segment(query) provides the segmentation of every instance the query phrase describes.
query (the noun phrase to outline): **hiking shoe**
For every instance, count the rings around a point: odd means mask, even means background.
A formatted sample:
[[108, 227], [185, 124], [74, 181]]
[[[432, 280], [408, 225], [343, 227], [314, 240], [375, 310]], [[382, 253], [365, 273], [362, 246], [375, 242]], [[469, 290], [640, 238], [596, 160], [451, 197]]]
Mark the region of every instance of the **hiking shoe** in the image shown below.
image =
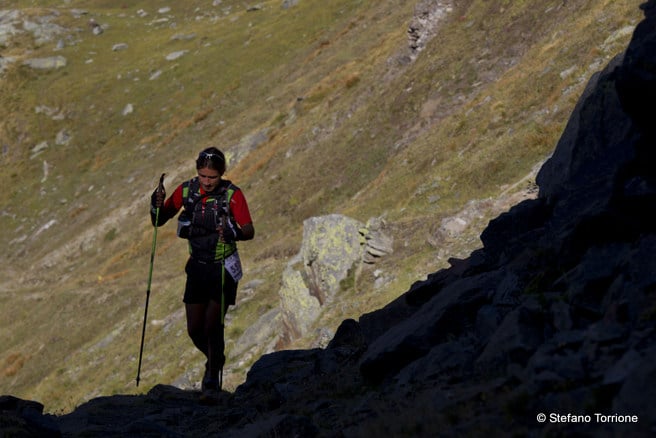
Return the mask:
[[212, 382], [212, 380], [209, 374], [208, 362], [206, 362], [205, 367], [205, 372], [202, 379], [201, 384], [201, 391], [204, 391]]
[[220, 391], [222, 388], [222, 382], [223, 368], [219, 372], [218, 380], [212, 378], [209, 374], [209, 365], [206, 361], [205, 368], [205, 372], [203, 378], [201, 382], [201, 391], [204, 391], [206, 389], [211, 389], [215, 387]]
[[201, 394], [199, 398], [199, 403], [207, 405], [214, 405], [218, 403], [221, 390], [219, 380], [215, 379], [208, 378], [203, 380]]

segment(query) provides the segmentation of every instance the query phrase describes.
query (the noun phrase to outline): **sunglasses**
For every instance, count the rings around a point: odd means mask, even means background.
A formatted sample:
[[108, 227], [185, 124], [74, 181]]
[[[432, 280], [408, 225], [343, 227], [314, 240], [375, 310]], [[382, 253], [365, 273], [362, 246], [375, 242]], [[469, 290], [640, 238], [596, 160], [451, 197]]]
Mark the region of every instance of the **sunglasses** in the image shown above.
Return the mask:
[[205, 152], [201, 152], [199, 155], [199, 159], [209, 159], [211, 160], [215, 158], [213, 157], [217, 157], [219, 160], [224, 161], [224, 160], [223, 156], [218, 154]]

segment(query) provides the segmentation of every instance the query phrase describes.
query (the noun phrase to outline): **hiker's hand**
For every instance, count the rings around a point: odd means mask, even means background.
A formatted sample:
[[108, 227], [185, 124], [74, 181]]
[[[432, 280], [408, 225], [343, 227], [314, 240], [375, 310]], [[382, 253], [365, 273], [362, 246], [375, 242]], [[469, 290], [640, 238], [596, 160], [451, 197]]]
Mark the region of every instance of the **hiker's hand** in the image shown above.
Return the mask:
[[156, 209], [158, 208], [162, 208], [164, 204], [166, 196], [166, 192], [164, 188], [162, 187], [155, 189], [155, 190], [151, 196], [151, 203], [152, 207]]
[[155, 190], [151, 196], [151, 203], [152, 209], [158, 209], [163, 207], [165, 200], [166, 196], [166, 192], [164, 186], [164, 181], [165, 173], [162, 173], [159, 182], [158, 186]]
[[219, 237], [220, 241], [224, 243], [231, 243], [236, 241], [237, 240], [237, 236], [234, 230], [230, 227], [221, 227], [218, 229]]

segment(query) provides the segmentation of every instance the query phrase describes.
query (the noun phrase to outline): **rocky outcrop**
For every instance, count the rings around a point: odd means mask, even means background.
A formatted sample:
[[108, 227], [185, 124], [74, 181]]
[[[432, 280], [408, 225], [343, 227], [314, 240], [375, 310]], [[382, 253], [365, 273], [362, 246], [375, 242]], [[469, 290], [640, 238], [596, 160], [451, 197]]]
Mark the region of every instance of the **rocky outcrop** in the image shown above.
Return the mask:
[[283, 344], [306, 334], [311, 324], [319, 317], [322, 307], [332, 302], [340, 288], [340, 282], [346, 278], [355, 265], [361, 258], [361, 250], [358, 231], [362, 226], [359, 221], [340, 215], [330, 215], [310, 218], [304, 221], [302, 246], [299, 253], [291, 260], [283, 274], [281, 287], [279, 291], [281, 312], [283, 327]]
[[39, 58], [34, 58], [26, 60], [23, 64], [33, 69], [42, 70], [46, 70], [57, 69], [61, 68], [66, 67], [67, 63], [67, 59], [62, 56], [55, 56], [51, 57]]
[[39, 14], [33, 14], [26, 16], [19, 10], [11, 9], [9, 10], [0, 10], [0, 46], [9, 46], [14, 36], [25, 33], [29, 34], [33, 37], [34, 45], [39, 46], [45, 44], [66, 33], [65, 29], [55, 23], [54, 22], [60, 13], [54, 9], [45, 9]]
[[387, 222], [382, 218], [370, 218], [365, 227], [361, 227], [359, 231], [362, 237], [362, 243], [364, 246], [362, 261], [367, 264], [374, 264], [380, 258], [392, 254], [394, 250], [393, 244], [394, 242], [388, 228]]
[[288, 9], [298, 5], [299, 1], [300, 0], [283, 0], [282, 4], [281, 5], [282, 9]]
[[[369, 346], [358, 361], [364, 380], [397, 388], [387, 393], [399, 395], [403, 386], [441, 388], [431, 393], [442, 424], [457, 416], [460, 427], [480, 431], [503, 422], [526, 432], [595, 434], [601, 432], [647, 434], [656, 427], [654, 410], [638, 387], [654, 383], [653, 344], [656, 339], [654, 292], [656, 286], [655, 265], [649, 254], [656, 250], [656, 223], [652, 209], [656, 194], [652, 129], [644, 116], [656, 78], [653, 73], [654, 51], [645, 49], [655, 43], [654, 20], [649, 16], [637, 29], [627, 54], [612, 61], [604, 71], [594, 76], [577, 106], [554, 153], [538, 173], [539, 196], [534, 200], [524, 201], [491, 222], [481, 237], [485, 247], [467, 259], [414, 285], [404, 298], [386, 310], [365, 316], [359, 321]], [[399, 309], [410, 316], [386, 328], [377, 323], [391, 313], [400, 314]], [[584, 426], [558, 421], [560, 415], [583, 415]], [[464, 418], [468, 409], [486, 415], [487, 420]], [[540, 423], [536, 415], [547, 413], [546, 423]], [[454, 395], [454, 401], [443, 400], [444, 393]], [[636, 91], [636, 84], [644, 88], [645, 93]]]
[[415, 13], [408, 29], [409, 47], [413, 60], [418, 54], [435, 35], [438, 27], [446, 16], [453, 11], [453, 6], [451, 1], [437, 0], [422, 0], [415, 8]]
[[293, 340], [307, 334], [315, 321], [319, 318], [323, 308], [335, 301], [344, 281], [350, 277], [354, 277], [361, 263], [373, 264], [380, 258], [393, 253], [393, 242], [384, 219], [380, 218], [372, 218], [364, 225], [358, 221], [342, 215], [333, 214], [320, 217], [313, 217], [305, 220], [302, 245], [298, 254], [290, 260], [282, 276], [282, 284], [279, 291], [282, 328], [281, 345], [286, 345]]
[[[14, 44], [14, 39], [23, 34], [27, 34], [31, 36], [35, 47], [39, 47], [67, 34], [66, 30], [54, 22], [60, 13], [55, 10], [44, 10], [41, 14], [25, 15], [19, 10], [0, 10], [0, 48], [11, 48]], [[64, 68], [68, 61], [62, 56], [54, 56], [30, 58], [27, 50], [22, 65], [38, 70], [47, 70]], [[9, 67], [18, 60], [17, 56], [0, 57], [0, 78]]]
[[[34, 47], [38, 47], [52, 42], [58, 38], [62, 38], [71, 32], [55, 23], [60, 14], [59, 10], [49, 9], [43, 9], [40, 13], [24, 14], [22, 11], [13, 9], [9, 10], [0, 10], [0, 48], [12, 47], [17, 36], [24, 34], [31, 35]], [[62, 56], [42, 58], [28, 59], [23, 63], [31, 68], [40, 69], [45, 69], [60, 68], [66, 65], [66, 61]], [[12, 56], [2, 62], [4, 63], [14, 61]], [[4, 68], [0, 62], [0, 74]]]
[[29, 437], [31, 436], [48, 438], [61, 436], [60, 428], [53, 416], [43, 414], [44, 406], [39, 402], [22, 400], [12, 396], [0, 396], [0, 431], [3, 436]]
[[[578, 104], [552, 157], [547, 161], [538, 175], [538, 198], [523, 201], [491, 222], [482, 235], [483, 248], [414, 284], [407, 293], [380, 310], [343, 322], [326, 348], [277, 352], [265, 355], [253, 365], [245, 382], [232, 394], [224, 394], [223, 405], [212, 409], [195, 404], [193, 393], [160, 386], [143, 396], [115, 396], [92, 400], [69, 415], [54, 418], [62, 435], [143, 436], [324, 436], [328, 437], [389, 436], [507, 436], [510, 431], [516, 436], [651, 436], [656, 430], [656, 407], [651, 389], [656, 382], [656, 226], [653, 205], [656, 200], [655, 133], [650, 120], [656, 63], [654, 1], [645, 4], [646, 20], [638, 26], [626, 54], [612, 61], [605, 70], [594, 76]], [[18, 407], [3, 408], [2, 420], [28, 425]], [[302, 254], [301, 278], [320, 257], [309, 249]], [[329, 295], [312, 297], [325, 304]], [[36, 411], [29, 422], [42, 420]], [[333, 262], [325, 253], [322, 260]]]

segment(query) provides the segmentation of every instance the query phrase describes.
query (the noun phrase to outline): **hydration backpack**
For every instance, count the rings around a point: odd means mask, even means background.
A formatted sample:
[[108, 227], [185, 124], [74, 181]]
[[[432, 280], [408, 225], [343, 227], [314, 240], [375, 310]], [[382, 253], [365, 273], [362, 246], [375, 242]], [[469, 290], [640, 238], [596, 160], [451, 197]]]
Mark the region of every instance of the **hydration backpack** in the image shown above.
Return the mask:
[[236, 251], [236, 242], [220, 242], [218, 229], [230, 229], [234, 236], [236, 228], [234, 218], [229, 207], [231, 199], [237, 187], [227, 180], [222, 181], [217, 191], [210, 193], [201, 194], [199, 178], [195, 177], [189, 181], [183, 183], [183, 210], [178, 219], [178, 236], [189, 240], [189, 249], [192, 257], [199, 260], [217, 262], [226, 258]]

